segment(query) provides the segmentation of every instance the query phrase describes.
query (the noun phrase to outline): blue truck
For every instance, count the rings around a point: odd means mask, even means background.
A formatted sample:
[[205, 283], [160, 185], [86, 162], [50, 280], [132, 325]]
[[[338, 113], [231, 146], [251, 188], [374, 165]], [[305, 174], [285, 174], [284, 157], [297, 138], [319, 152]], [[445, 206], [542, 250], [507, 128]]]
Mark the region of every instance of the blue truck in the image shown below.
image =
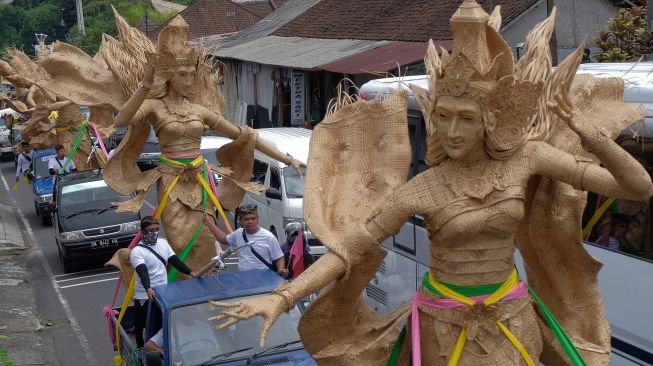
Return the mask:
[[[282, 314], [270, 331], [264, 347], [259, 347], [259, 337], [262, 327], [262, 317], [255, 317], [246, 321], [242, 321], [223, 330], [216, 330], [215, 326], [221, 323], [207, 320], [221, 313], [223, 309], [214, 306], [208, 301], [215, 300], [230, 302], [268, 294], [284, 280], [271, 270], [253, 270], [227, 273], [190, 280], [175, 282], [155, 287], [156, 296], [154, 301], [150, 302], [149, 317], [156, 311], [160, 310], [162, 315], [163, 355], [136, 349], [134, 339], [126, 330], [133, 327], [133, 310], [131, 305], [126, 311], [121, 323], [115, 328], [120, 332], [121, 342], [120, 352], [126, 365], [139, 366], [175, 366], [218, 365], [225, 366], [248, 365], [260, 365], [311, 366], [317, 364], [303, 348], [296, 328], [304, 308], [302, 304]], [[144, 338], [148, 339], [155, 334], [148, 319]], [[117, 317], [113, 315], [112, 320], [115, 326]]]
[[49, 212], [49, 204], [52, 200], [53, 194], [54, 177], [49, 174], [48, 165], [49, 160], [56, 155], [55, 148], [48, 148], [44, 149], [35, 150], [31, 166], [33, 178], [32, 185], [34, 197], [34, 205], [36, 214], [41, 217], [43, 226], [51, 223], [51, 216]]

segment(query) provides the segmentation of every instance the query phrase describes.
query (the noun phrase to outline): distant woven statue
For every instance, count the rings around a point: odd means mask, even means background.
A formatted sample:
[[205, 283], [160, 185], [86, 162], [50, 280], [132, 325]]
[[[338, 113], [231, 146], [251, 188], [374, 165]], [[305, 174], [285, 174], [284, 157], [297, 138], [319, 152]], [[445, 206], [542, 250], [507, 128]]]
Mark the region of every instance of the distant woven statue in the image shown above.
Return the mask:
[[[43, 148], [62, 145], [67, 153], [71, 153], [71, 158], [78, 170], [84, 170], [93, 169], [98, 167], [97, 157], [93, 156], [92, 142], [90, 137], [87, 117], [82, 114], [79, 106], [52, 93], [47, 92], [39, 87], [37, 83], [50, 79], [47, 71], [41, 67], [38, 60], [32, 60], [22, 51], [15, 49], [10, 49], [5, 52], [8, 62], [0, 60], [0, 73], [13, 83], [18, 91], [19, 100], [9, 103], [11, 107], [29, 118], [26, 124], [22, 127], [22, 139], [35, 148]], [[97, 132], [102, 136], [106, 137], [111, 130], [112, 120], [104, 120], [97, 121], [99, 125]], [[55, 47], [63, 47], [63, 44], [56, 44]]]
[[[454, 42], [452, 54], [429, 45], [425, 61], [429, 75], [429, 90], [412, 87], [426, 119], [429, 169], [406, 181], [411, 160], [406, 114], [407, 94], [402, 92], [377, 101], [348, 101], [344, 98], [313, 131], [304, 196], [305, 219], [315, 235], [330, 250], [294, 281], [277, 288], [272, 295], [232, 303], [214, 302], [215, 306], [231, 308], [213, 318], [220, 329], [257, 315], [264, 317], [261, 344], [278, 316], [308, 294], [321, 291], [302, 316], [299, 327], [302, 343], [320, 365], [409, 365], [469, 365], [607, 365], [610, 357], [610, 331], [597, 286], [597, 273], [601, 264], [588, 255], [581, 242], [580, 219], [587, 191], [633, 200], [647, 200], [653, 193], [651, 178], [640, 164], [611, 140], [625, 127], [643, 117], [641, 106], [623, 104], [623, 80], [574, 75], [583, 51], [582, 45], [552, 72], [548, 44], [554, 25], [554, 15], [534, 28], [527, 37], [527, 54], [515, 65], [511, 50], [498, 33], [500, 22], [498, 10], [489, 16], [474, 0], [465, 0], [450, 20]], [[412, 214], [421, 214], [429, 234], [431, 263], [413, 300], [381, 319], [360, 296], [385, 257], [379, 243], [397, 232]], [[529, 286], [518, 279], [513, 256], [517, 247], [524, 258]]]
[[[214, 217], [216, 209], [235, 209], [243, 198], [246, 191], [260, 193], [264, 186], [250, 182], [254, 149], [296, 168], [302, 163], [261, 141], [254, 130], [232, 124], [222, 117], [224, 101], [218, 86], [218, 78], [207, 58], [188, 41], [188, 26], [181, 16], [177, 16], [160, 33], [157, 44], [129, 24], [114, 10], [119, 33], [118, 39], [105, 35], [99, 52], [108, 69], [73, 47], [57, 49], [42, 62], [52, 77], [42, 87], [76, 102], [118, 112], [115, 118], [115, 127], [128, 127], [127, 133], [105, 168], [104, 179], [110, 187], [124, 195], [135, 194], [134, 199], [118, 204], [118, 211], [139, 211], [151, 185], [157, 185], [158, 207], [155, 216], [160, 217], [166, 237], [175, 252], [193, 269], [199, 269], [215, 255], [214, 237], [202, 223], [202, 217], [206, 213]], [[207, 127], [235, 140], [215, 152], [223, 167], [210, 166], [200, 154], [200, 145], [203, 132]], [[162, 156], [158, 168], [141, 172], [136, 163], [152, 128], [157, 137]], [[111, 263], [118, 265], [130, 272], [124, 251], [120, 251]], [[216, 189], [213, 183], [213, 173], [219, 174], [223, 179]]]

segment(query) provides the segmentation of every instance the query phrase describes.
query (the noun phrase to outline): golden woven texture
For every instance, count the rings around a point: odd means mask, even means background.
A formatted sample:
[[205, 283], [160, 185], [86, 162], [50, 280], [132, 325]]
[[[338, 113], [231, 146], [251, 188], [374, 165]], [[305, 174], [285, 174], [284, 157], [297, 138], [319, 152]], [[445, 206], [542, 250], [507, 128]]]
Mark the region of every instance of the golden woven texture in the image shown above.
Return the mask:
[[[405, 94], [391, 95], [383, 101], [351, 102], [352, 98], [342, 98], [312, 135], [304, 199], [306, 222], [329, 252], [291, 283], [278, 288], [272, 296], [242, 301], [219, 318], [234, 317], [232, 322], [258, 315], [265, 317], [267, 326], [277, 317], [279, 304], [290, 304], [319, 289], [320, 294], [303, 315], [299, 328], [304, 346], [321, 365], [385, 365], [398, 333], [397, 325], [409, 315], [406, 306], [381, 319], [359, 297], [377, 270], [384, 254], [378, 243], [395, 234], [412, 214], [422, 214], [431, 244], [430, 273], [443, 282], [466, 286], [503, 283], [513, 270], [515, 247], [521, 248], [531, 285], [558, 318], [589, 365], [607, 365], [610, 356], [609, 329], [595, 282], [599, 264], [586, 253], [580, 240], [580, 221], [586, 190], [630, 200], [647, 200], [653, 193], [651, 179], [640, 164], [611, 140], [627, 125], [642, 118], [641, 106], [623, 104], [623, 83], [616, 79], [597, 79], [587, 76], [575, 77], [583, 45], [551, 73], [548, 43], [553, 27], [553, 16], [535, 27], [528, 37], [525, 61], [514, 64], [511, 50], [497, 33], [500, 15], [489, 17], [474, 0], [465, 0], [451, 20], [455, 46], [451, 55], [442, 49], [440, 57], [431, 43], [425, 61], [429, 75], [429, 90], [412, 88], [427, 120], [427, 170], [405, 183], [410, 161], [410, 146], [405, 125], [406, 111]], [[526, 348], [533, 360], [549, 365], [568, 365], [568, 360], [527, 297], [495, 304], [480, 317], [469, 317], [466, 309], [431, 309], [421, 306], [422, 362], [426, 365], [445, 365], [462, 326], [468, 329], [469, 345], [464, 348], [459, 365], [523, 365], [522, 357], [488, 320], [498, 316]], [[405, 345], [399, 364], [409, 364]]]

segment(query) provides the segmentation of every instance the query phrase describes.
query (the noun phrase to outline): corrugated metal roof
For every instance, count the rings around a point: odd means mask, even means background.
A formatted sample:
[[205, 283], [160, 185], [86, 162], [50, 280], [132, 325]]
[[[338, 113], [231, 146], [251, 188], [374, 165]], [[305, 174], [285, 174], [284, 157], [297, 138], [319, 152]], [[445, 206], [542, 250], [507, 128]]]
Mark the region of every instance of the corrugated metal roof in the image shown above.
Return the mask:
[[[383, 46], [359, 53], [355, 55], [326, 64], [320, 66], [320, 69], [333, 72], [348, 74], [355, 74], [375, 72], [384, 72], [395, 68], [399, 65], [407, 65], [423, 59], [428, 45], [426, 42], [391, 42]], [[441, 40], [439, 43], [446, 46]]]
[[385, 41], [355, 40], [347, 39], [327, 39], [269, 36], [227, 48], [220, 48], [210, 53], [216, 56], [270, 65], [301, 69], [317, 69], [322, 65], [330, 63], [366, 51], [386, 45], [391, 42]]
[[204, 46], [208, 48], [226, 48], [231, 47], [253, 40], [262, 38], [268, 36], [309, 9], [321, 0], [289, 0], [278, 9], [247, 29], [226, 38], [217, 38], [206, 37], [203, 41]]

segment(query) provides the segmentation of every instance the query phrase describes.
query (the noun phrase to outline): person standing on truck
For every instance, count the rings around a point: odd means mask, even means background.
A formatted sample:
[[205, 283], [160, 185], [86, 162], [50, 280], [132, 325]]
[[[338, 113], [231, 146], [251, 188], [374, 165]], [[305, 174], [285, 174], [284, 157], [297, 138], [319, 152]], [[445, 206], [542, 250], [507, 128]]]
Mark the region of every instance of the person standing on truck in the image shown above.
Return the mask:
[[73, 161], [71, 160], [68, 162], [69, 159], [65, 156], [65, 150], [63, 145], [56, 145], [55, 147], [56, 155], [48, 161], [49, 174], [54, 175], [62, 168], [64, 174], [76, 171], [76, 167]]
[[[144, 346], [143, 331], [146, 325], [149, 303], [156, 295], [152, 287], [167, 284], [167, 264], [169, 263], [181, 273], [195, 277], [196, 273], [183, 263], [176, 255], [166, 240], [159, 237], [159, 222], [154, 216], [146, 216], [141, 221], [142, 238], [130, 254], [130, 261], [137, 274], [134, 298], [135, 320], [135, 336], [138, 349]], [[161, 312], [154, 307], [150, 320], [152, 332], [157, 332], [161, 327]]]
[[[21, 144], [23, 151], [19, 154], [17, 163], [16, 174], [16, 182], [19, 182], [20, 176], [25, 174], [29, 172], [33, 157], [33, 153], [32, 153], [28, 142], [24, 141]], [[29, 176], [27, 177], [31, 180]]]
[[284, 255], [275, 235], [258, 225], [259, 219], [256, 204], [247, 204], [238, 208], [238, 221], [242, 227], [228, 235], [216, 226], [214, 221], [206, 215], [203, 220], [215, 237], [220, 243], [238, 248], [245, 245], [251, 241], [255, 242], [249, 247], [242, 250], [239, 255], [238, 271], [258, 269], [269, 269], [277, 273], [282, 277], [287, 277], [288, 271], [285, 267], [285, 262]]

